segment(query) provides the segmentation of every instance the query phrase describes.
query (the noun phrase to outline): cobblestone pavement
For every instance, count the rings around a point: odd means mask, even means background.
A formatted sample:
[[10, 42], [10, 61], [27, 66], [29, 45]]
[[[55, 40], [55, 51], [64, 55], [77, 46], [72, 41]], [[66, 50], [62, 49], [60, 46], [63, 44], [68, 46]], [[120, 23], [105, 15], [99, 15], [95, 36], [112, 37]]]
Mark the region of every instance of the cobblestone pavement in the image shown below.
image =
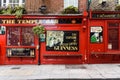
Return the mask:
[[77, 79], [106, 79], [116, 79], [120, 80], [120, 64], [83, 64], [79, 65], [0, 65], [0, 80], [31, 80], [48, 79]]

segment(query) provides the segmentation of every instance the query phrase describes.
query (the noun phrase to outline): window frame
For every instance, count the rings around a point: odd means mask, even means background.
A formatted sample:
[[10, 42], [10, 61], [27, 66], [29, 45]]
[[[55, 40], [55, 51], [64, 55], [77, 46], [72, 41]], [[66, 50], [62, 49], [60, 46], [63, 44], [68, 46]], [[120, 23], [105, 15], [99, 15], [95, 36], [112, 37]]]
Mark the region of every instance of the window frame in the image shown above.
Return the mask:
[[[28, 43], [27, 44], [24, 44], [24, 42], [23, 42], [25, 40], [25, 37], [24, 36], [23, 33], [25, 34], [26, 33], [27, 34], [27, 32], [32, 30], [27, 30], [27, 31], [24, 31], [24, 29], [30, 28], [29, 29], [32, 29], [32, 27], [9, 27], [9, 29], [7, 28], [6, 36], [8, 37], [6, 39], [7, 42], [6, 43], [7, 46], [11, 46], [12, 47], [12, 46], [15, 46], [15, 47], [20, 47], [20, 46], [22, 47], [22, 46], [26, 46], [26, 47], [29, 46], [29, 47], [32, 47], [35, 46], [35, 37], [32, 31], [32, 32], [33, 35], [31, 35], [33, 37], [31, 38], [33, 42], [31, 42], [31, 44]], [[18, 31], [20, 33], [18, 34], [19, 36], [18, 36], [18, 41], [17, 44], [11, 44], [9, 41], [11, 41], [8, 36], [11, 36], [12, 33], [11, 33], [10, 28], [11, 30], [17, 29]], [[29, 32], [31, 34], [31, 32]], [[32, 38], [34, 38], [33, 40]], [[14, 37], [14, 36], [13, 36]], [[11, 37], [12, 38], [12, 37]], [[18, 44], [19, 43], [19, 44]]]
[[16, 4], [20, 6], [25, 4], [26, 3], [22, 0], [18, 0], [20, 1], [17, 3], [11, 3], [10, 2], [10, 0], [6, 0], [5, 4], [4, 1], [5, 0], [1, 0], [1, 4], [0, 4], [2, 8], [4, 6], [5, 7], [9, 5], [10, 4], [12, 5], [13, 7], [13, 4]]
[[[108, 22], [108, 28], [107, 28], [107, 38], [108, 38], [107, 42], [108, 41], [107, 45], [108, 44], [108, 48], [107, 49], [108, 51], [113, 51], [113, 50], [119, 51], [120, 50], [120, 25], [119, 22]], [[112, 49], [112, 45], [109, 44], [109, 41], [113, 41], [109, 39], [109, 30], [111, 29], [111, 30], [118, 30], [118, 40], [116, 40], [116, 41], [118, 41], [118, 49]], [[118, 23], [118, 25], [115, 26], [114, 24], [113, 26], [110, 26], [109, 23]], [[109, 46], [111, 46], [111, 49], [109, 49]], [[115, 40], [114, 40], [115, 41]]]

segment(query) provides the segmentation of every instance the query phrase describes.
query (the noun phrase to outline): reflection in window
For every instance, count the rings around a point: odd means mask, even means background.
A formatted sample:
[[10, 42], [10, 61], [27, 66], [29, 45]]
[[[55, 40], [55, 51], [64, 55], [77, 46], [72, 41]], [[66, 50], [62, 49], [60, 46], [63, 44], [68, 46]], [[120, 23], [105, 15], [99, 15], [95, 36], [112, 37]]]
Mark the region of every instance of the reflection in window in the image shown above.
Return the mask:
[[20, 28], [8, 28], [7, 35], [7, 45], [11, 45], [15, 46], [19, 45], [20, 39]]
[[11, 27], [7, 28], [7, 45], [10, 46], [34, 46], [34, 35], [32, 31], [32, 28], [28, 28], [14, 27]]
[[120, 32], [119, 22], [109, 22], [108, 25], [108, 49], [111, 50], [119, 50], [120, 48], [120, 41], [119, 38], [120, 40], [120, 35], [118, 34], [120, 34], [119, 30]]
[[64, 0], [64, 8], [71, 6], [78, 7], [78, 0]]
[[33, 47], [34, 43], [34, 36], [32, 30], [28, 28], [22, 28], [22, 45], [32, 45]]

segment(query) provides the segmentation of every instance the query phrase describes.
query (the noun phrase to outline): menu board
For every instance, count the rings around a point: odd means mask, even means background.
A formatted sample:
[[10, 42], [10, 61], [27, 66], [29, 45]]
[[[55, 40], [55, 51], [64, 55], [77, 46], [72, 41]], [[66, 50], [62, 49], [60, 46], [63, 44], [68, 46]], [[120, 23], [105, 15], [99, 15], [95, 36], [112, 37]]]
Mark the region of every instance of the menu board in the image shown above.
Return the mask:
[[10, 57], [34, 57], [35, 55], [35, 49], [31, 48], [8, 48], [7, 51], [7, 56]]
[[78, 51], [79, 49], [79, 31], [47, 31], [46, 46], [46, 50], [49, 51]]

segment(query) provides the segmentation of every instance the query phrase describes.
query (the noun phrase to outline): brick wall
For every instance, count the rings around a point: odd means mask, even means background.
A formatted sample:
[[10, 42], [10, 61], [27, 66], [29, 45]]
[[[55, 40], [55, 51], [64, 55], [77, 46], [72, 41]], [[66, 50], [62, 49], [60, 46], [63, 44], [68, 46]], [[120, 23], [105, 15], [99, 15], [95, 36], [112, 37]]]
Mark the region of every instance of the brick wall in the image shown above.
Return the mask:
[[[47, 7], [47, 11], [45, 12], [50, 13], [58, 14], [61, 13], [62, 9], [63, 11], [64, 5], [64, 1], [62, 0], [44, 0], [45, 2], [44, 3]], [[33, 12], [34, 13], [38, 13], [39, 11], [40, 6], [43, 4], [42, 1], [43, 0], [26, 0], [25, 5], [26, 8], [28, 12], [29, 13]], [[78, 6], [79, 4], [79, 10], [81, 11], [86, 10], [86, 1], [88, 0], [79, 0]]]

